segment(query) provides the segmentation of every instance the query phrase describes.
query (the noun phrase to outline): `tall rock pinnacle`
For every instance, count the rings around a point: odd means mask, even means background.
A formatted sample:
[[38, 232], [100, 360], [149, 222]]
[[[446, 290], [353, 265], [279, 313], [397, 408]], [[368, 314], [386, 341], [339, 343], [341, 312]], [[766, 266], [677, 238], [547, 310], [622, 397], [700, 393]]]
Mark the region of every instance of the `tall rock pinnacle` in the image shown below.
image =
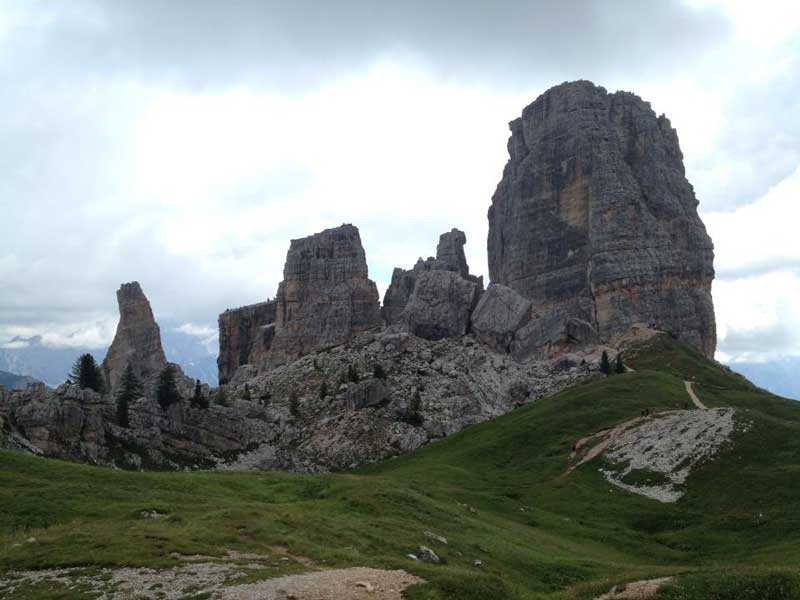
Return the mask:
[[666, 116], [657, 117], [648, 103], [627, 91], [611, 94], [587, 81], [576, 81], [551, 88], [523, 110], [522, 117], [510, 122], [509, 159], [489, 210], [488, 254], [491, 283], [505, 285], [532, 302], [532, 320], [515, 333], [514, 348], [521, 355], [550, 350], [574, 335], [607, 339], [630, 328], [636, 322], [666, 330], [712, 357], [716, 347], [715, 320], [710, 288], [713, 277], [713, 245], [697, 212], [698, 202], [685, 174], [677, 135]]
[[304, 238], [292, 240], [284, 268], [284, 278], [279, 286], [276, 298], [275, 330], [268, 355], [268, 361], [275, 364], [289, 361], [310, 351], [344, 343], [356, 334], [381, 324], [379, 299], [376, 284], [369, 278], [365, 254], [358, 229], [349, 223]]
[[115, 389], [128, 365], [132, 367], [135, 374], [143, 382], [156, 375], [166, 366], [167, 362], [161, 342], [159, 327], [155, 320], [149, 303], [138, 282], [124, 283], [117, 292], [120, 318], [114, 339], [103, 362], [103, 368], [107, 384], [111, 390]]

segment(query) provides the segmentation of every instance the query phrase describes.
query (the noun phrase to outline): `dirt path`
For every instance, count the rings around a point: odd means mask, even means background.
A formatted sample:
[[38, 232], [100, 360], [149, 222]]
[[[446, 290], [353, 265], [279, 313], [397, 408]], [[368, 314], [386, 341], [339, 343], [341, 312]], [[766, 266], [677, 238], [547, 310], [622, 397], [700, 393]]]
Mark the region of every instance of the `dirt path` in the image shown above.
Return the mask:
[[[216, 559], [222, 562], [204, 562], [211, 557], [197, 556], [181, 557], [187, 564], [170, 569], [158, 570], [143, 568], [121, 568], [90, 571], [78, 568], [15, 572], [7, 579], [0, 578], [0, 598], [14, 598], [16, 593], [31, 598], [25, 590], [29, 586], [45, 587], [57, 591], [66, 591], [77, 586], [85, 587], [102, 600], [183, 600], [202, 591], [211, 600], [401, 600], [403, 591], [411, 585], [425, 581], [402, 570], [386, 570], [362, 567], [321, 570], [273, 577], [250, 583], [237, 584], [235, 580], [253, 573], [276, 568], [274, 557], [249, 554], [229, 553], [228, 557]], [[241, 563], [244, 559], [258, 562]]]
[[685, 383], [685, 387], [688, 394], [696, 407], [702, 410], [709, 410], [700, 400], [696, 394], [693, 389], [693, 382], [687, 380], [683, 383]]
[[613, 600], [611, 599], [644, 600], [654, 597], [660, 588], [671, 581], [673, 577], [665, 577], [656, 579], [639, 581], [630, 583], [620, 586], [615, 586], [611, 591], [596, 598], [595, 600]]
[[213, 597], [222, 600], [263, 600], [264, 598], [304, 600], [334, 599], [339, 600], [401, 600], [403, 591], [406, 587], [424, 580], [401, 570], [390, 571], [358, 567], [354, 568], [321, 571], [266, 580], [256, 583], [230, 587], [220, 591]]

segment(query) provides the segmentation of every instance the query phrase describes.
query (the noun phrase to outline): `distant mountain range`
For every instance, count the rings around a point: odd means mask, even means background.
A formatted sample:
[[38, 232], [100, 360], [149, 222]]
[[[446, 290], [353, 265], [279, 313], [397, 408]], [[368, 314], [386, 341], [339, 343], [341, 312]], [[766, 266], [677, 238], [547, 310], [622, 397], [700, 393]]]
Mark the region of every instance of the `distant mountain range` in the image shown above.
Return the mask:
[[[65, 382], [77, 357], [84, 353], [91, 353], [100, 363], [105, 356], [107, 348], [90, 348], [86, 347], [56, 348], [44, 344], [40, 335], [30, 337], [16, 337], [4, 348], [0, 348], [0, 371], [6, 372], [13, 377], [26, 376], [43, 382], [52, 387], [56, 387]], [[212, 340], [177, 330], [177, 324], [166, 322], [161, 325], [162, 344], [168, 360], [179, 364], [187, 375], [213, 386], [218, 385], [218, 371], [216, 361], [217, 349]], [[9, 386], [0, 381], [0, 385]]]
[[791, 399], [800, 400], [800, 357], [785, 357], [765, 362], [735, 362], [728, 365], [734, 370], [744, 375], [755, 384], [775, 394]]
[[31, 377], [13, 374], [4, 371], [0, 371], [0, 386], [11, 389], [24, 389], [28, 384], [37, 382], [37, 380]]
[[[9, 377], [25, 376], [43, 382], [52, 387], [56, 387], [65, 381], [76, 358], [82, 353], [90, 352], [101, 362], [108, 348], [53, 348], [42, 343], [40, 336], [26, 338], [18, 337], [12, 340], [17, 347], [0, 348], [0, 372]], [[180, 364], [187, 375], [213, 386], [218, 386], [217, 347], [213, 340], [177, 330], [177, 324], [166, 322], [161, 325], [162, 342], [168, 360]], [[768, 362], [735, 362], [728, 365], [760, 387], [783, 397], [800, 400], [800, 357], [785, 357]], [[4, 383], [0, 376], [0, 385], [15, 387], [11, 384]]]

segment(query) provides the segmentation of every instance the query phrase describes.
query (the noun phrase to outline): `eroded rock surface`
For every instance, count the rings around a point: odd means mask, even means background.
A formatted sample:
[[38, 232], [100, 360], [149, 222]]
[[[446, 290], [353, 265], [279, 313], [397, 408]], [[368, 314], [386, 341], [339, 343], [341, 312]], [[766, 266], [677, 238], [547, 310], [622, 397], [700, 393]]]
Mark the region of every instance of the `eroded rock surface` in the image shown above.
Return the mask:
[[244, 364], [225, 388], [225, 406], [212, 401], [207, 409], [192, 404], [190, 390], [182, 390], [183, 400], [164, 409], [148, 395], [130, 403], [130, 428], [117, 426], [114, 398], [66, 385], [50, 391], [40, 385], [12, 391], [0, 390], [0, 418], [47, 456], [131, 468], [161, 469], [208, 468], [321, 472], [373, 462], [414, 450], [424, 444], [499, 415], [591, 376], [588, 365], [564, 369], [548, 362], [518, 362], [508, 355], [495, 352], [469, 335], [435, 342], [390, 329], [366, 332], [337, 347], [312, 353], [292, 362], [263, 371]]
[[276, 301], [269, 301], [227, 310], [218, 317], [220, 350], [217, 362], [219, 370], [219, 382], [224, 385], [232, 378], [238, 368], [245, 364], [260, 364], [265, 360], [274, 336], [276, 313]]
[[354, 335], [381, 324], [379, 299], [376, 285], [368, 276], [368, 268], [358, 229], [347, 224], [304, 238], [292, 240], [284, 269], [284, 278], [279, 287], [276, 298], [275, 332], [267, 359], [271, 364], [282, 364], [314, 350], [344, 343]]
[[132, 368], [139, 381], [147, 381], [158, 375], [168, 363], [161, 342], [159, 327], [154, 318], [151, 307], [138, 282], [123, 283], [117, 293], [120, 318], [114, 339], [103, 362], [103, 367], [106, 383], [110, 390], [116, 390], [120, 379], [129, 364]]
[[437, 247], [437, 255], [424, 260], [420, 259], [412, 269], [406, 270], [398, 268], [394, 270], [391, 283], [385, 294], [382, 312], [383, 319], [389, 324], [400, 323], [407, 330], [420, 337], [433, 340], [464, 335], [470, 331], [470, 316], [483, 290], [483, 280], [470, 274], [464, 251], [467, 236], [457, 228], [441, 235]]
[[713, 245], [697, 213], [698, 202], [686, 177], [677, 135], [666, 116], [656, 117], [649, 104], [627, 91], [611, 94], [587, 81], [576, 81], [551, 88], [523, 110], [522, 117], [512, 121], [508, 149], [510, 157], [489, 209], [488, 255], [491, 281], [512, 288], [533, 303], [534, 320], [518, 337], [517, 353], [557, 352], [570, 342], [569, 319], [580, 320], [581, 337], [607, 339], [641, 322], [669, 332], [712, 357], [716, 346], [714, 311], [710, 291], [713, 275]]
[[407, 330], [417, 336], [431, 340], [462, 336], [469, 332], [471, 314], [478, 301], [482, 289], [474, 282], [464, 278], [458, 273], [451, 271], [434, 270], [421, 273], [417, 277], [413, 292], [400, 318]]

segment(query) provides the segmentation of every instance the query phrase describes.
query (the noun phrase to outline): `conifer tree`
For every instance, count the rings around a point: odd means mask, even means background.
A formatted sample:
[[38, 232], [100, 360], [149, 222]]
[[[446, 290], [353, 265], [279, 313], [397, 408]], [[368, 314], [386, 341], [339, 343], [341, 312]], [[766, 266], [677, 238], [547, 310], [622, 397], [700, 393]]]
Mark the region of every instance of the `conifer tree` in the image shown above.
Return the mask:
[[141, 385], [133, 370], [132, 366], [128, 364], [120, 381], [120, 385], [116, 394], [116, 415], [118, 424], [122, 427], [128, 428], [130, 424], [129, 415], [129, 405], [138, 398], [142, 392]]
[[348, 369], [347, 377], [350, 382], [354, 383], [358, 383], [360, 379], [356, 366], [353, 364], [351, 364]]
[[162, 409], [166, 410], [173, 404], [180, 401], [180, 395], [177, 388], [176, 379], [176, 371], [174, 365], [168, 364], [159, 375], [157, 389], [157, 399]]
[[408, 406], [404, 420], [409, 424], [416, 427], [422, 425], [423, 419], [421, 412], [421, 394], [419, 388], [417, 388]]
[[299, 399], [296, 390], [291, 390], [289, 397], [289, 404], [290, 414], [294, 417], [299, 417]]
[[625, 367], [622, 359], [621, 352], [617, 354], [615, 364], [615, 371], [617, 374], [621, 374], [625, 372]]
[[249, 386], [246, 382], [242, 396], [242, 399], [246, 401], [250, 401], [251, 400], [251, 396]]
[[68, 381], [73, 384], [77, 384], [81, 389], [91, 389], [99, 393], [105, 392], [105, 387], [101, 369], [91, 354], [85, 353], [78, 357], [73, 365]]
[[194, 392], [191, 401], [191, 406], [195, 408], [203, 409], [207, 409], [209, 405], [208, 399], [204, 396], [202, 392], [202, 388], [200, 380], [198, 379], [195, 384]]
[[602, 354], [601, 360], [600, 367], [601, 372], [608, 376], [611, 374], [611, 367], [608, 355], [605, 349]]
[[328, 385], [326, 380], [323, 380], [320, 386], [319, 391], [319, 397], [320, 399], [324, 399], [328, 394]]
[[386, 379], [386, 374], [381, 364], [377, 363], [376, 363], [373, 368], [373, 376], [378, 379]]

